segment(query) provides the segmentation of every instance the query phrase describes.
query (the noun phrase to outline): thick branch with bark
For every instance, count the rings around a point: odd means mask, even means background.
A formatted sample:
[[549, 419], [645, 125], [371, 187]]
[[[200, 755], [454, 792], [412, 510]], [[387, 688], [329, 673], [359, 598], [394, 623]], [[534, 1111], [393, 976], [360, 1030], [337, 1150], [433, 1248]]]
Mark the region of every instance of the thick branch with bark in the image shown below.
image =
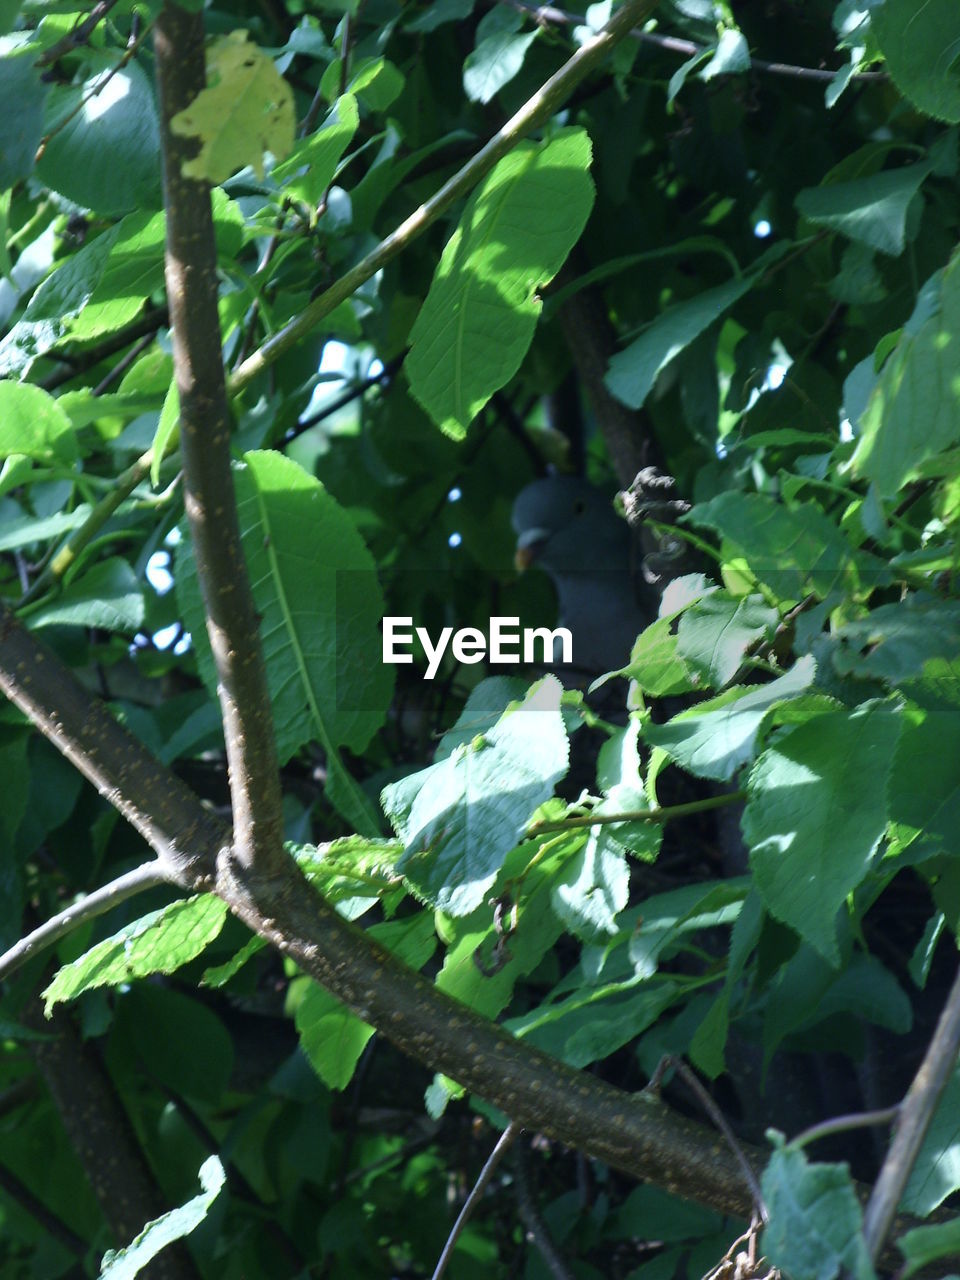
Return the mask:
[[168, 2], [158, 18], [155, 37], [156, 68], [161, 102], [166, 220], [166, 285], [173, 332], [174, 368], [179, 397], [181, 450], [183, 455], [185, 502], [215, 664], [228, 760], [235, 836], [234, 855], [247, 867], [256, 860], [281, 874], [283, 868], [281, 792], [269, 696], [259, 634], [259, 622], [246, 570], [230, 468], [231, 420], [226, 397], [217, 302], [216, 250], [208, 184], [185, 176], [181, 167], [196, 151], [198, 142], [175, 135], [170, 121], [206, 87], [202, 12], [190, 13]]

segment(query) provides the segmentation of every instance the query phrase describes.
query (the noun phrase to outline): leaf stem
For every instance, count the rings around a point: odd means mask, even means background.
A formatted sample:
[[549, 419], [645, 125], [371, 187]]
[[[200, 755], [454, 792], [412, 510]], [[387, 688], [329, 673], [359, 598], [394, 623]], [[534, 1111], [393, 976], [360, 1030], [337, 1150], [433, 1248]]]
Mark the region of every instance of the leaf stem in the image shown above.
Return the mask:
[[572, 829], [632, 821], [637, 822], [659, 823], [724, 806], [743, 802], [747, 797], [747, 791], [740, 790], [685, 803], [642, 810], [624, 811], [612, 814], [593, 813], [573, 816], [557, 820], [535, 822], [528, 827], [526, 833], [527, 838], [550, 832], [560, 832]]

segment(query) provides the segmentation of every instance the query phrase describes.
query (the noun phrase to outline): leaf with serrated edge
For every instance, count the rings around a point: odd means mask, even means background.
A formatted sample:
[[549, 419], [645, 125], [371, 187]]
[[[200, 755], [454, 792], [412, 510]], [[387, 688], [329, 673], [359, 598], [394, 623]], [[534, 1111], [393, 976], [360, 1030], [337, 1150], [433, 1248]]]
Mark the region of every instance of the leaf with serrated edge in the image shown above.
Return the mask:
[[157, 973], [171, 973], [194, 958], [219, 935], [227, 914], [226, 903], [210, 893], [174, 902], [137, 920], [60, 969], [43, 993], [47, 1016], [55, 1004], [74, 998], [84, 991], [107, 985], [117, 985]]

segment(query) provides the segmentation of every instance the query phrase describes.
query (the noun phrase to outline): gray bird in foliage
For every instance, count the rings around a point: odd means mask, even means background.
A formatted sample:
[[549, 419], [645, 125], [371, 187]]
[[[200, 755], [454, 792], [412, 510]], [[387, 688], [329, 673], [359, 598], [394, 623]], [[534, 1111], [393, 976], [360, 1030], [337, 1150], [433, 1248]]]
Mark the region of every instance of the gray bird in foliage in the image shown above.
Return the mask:
[[560, 475], [534, 481], [520, 492], [513, 505], [512, 522], [517, 538], [515, 562], [520, 571], [534, 564], [550, 575], [558, 597], [558, 625], [569, 628], [573, 637], [573, 672], [594, 675], [623, 667], [627, 663], [635, 638], [656, 615], [656, 601], [648, 590], [645, 596], [634, 568], [635, 554], [630, 527], [617, 514], [608, 495], [581, 478]]

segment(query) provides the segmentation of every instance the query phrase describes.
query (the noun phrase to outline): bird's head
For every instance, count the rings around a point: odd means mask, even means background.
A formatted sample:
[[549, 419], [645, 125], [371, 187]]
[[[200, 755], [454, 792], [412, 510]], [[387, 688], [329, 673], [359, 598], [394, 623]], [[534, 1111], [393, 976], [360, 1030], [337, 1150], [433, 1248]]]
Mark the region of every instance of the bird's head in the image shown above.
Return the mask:
[[616, 515], [610, 498], [585, 480], [570, 476], [553, 476], [530, 483], [518, 495], [513, 506], [512, 523], [517, 536], [515, 563], [518, 570], [523, 570], [535, 563], [554, 576], [593, 571], [605, 567], [626, 565], [629, 545], [629, 532], [626, 523]]

